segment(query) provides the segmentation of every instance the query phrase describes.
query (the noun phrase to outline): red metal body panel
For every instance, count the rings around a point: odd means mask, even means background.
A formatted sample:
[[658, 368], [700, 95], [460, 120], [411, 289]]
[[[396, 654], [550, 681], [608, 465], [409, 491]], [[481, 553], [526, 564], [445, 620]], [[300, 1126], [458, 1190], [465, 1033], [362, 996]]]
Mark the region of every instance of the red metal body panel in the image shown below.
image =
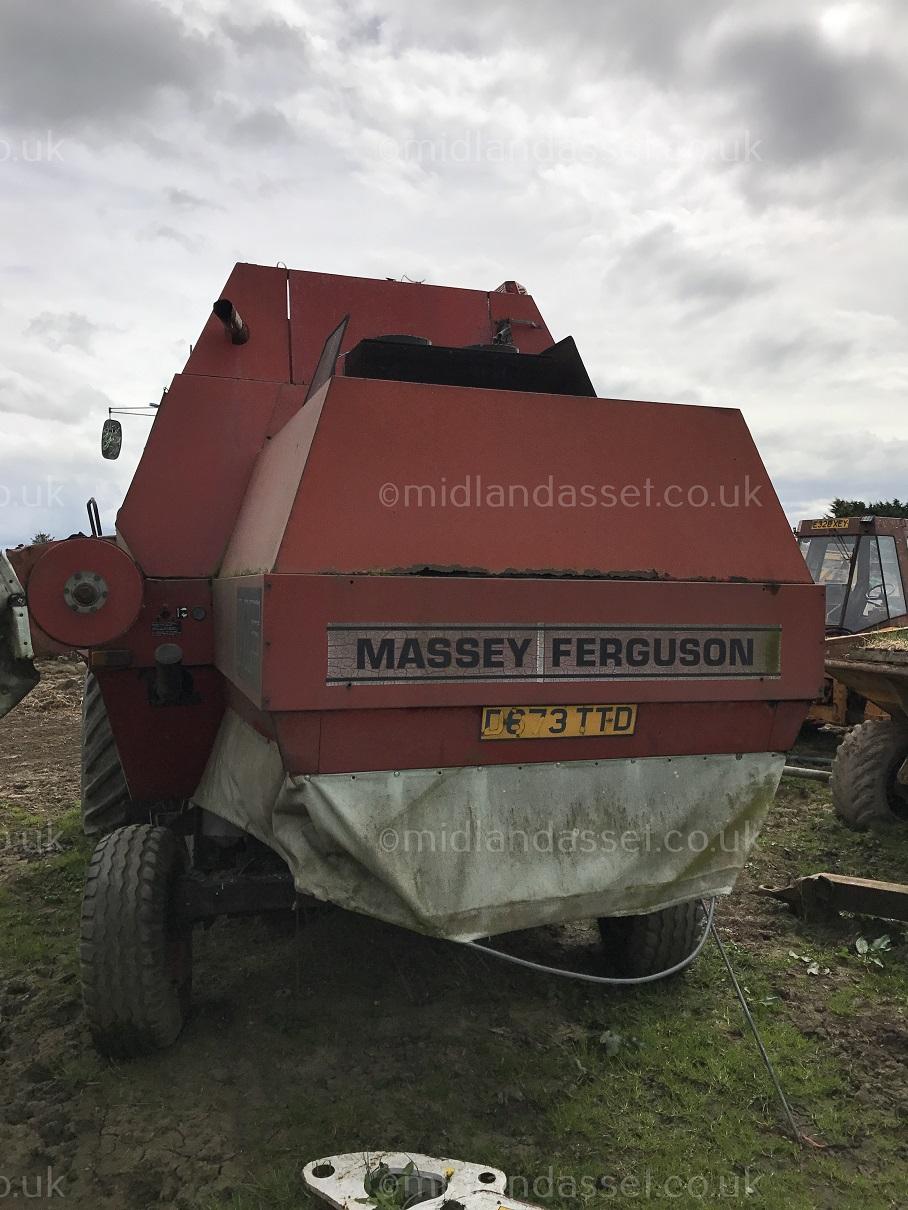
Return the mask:
[[[436, 344], [460, 346], [490, 342], [495, 334], [492, 309], [503, 316], [512, 313], [541, 323], [540, 329], [526, 329], [542, 349], [554, 343], [530, 296], [496, 295], [488, 292], [403, 282], [377, 280], [298, 271], [289, 272], [293, 382], [310, 382], [327, 336], [348, 312], [350, 316], [342, 353], [363, 339], [392, 333], [424, 336]], [[526, 351], [540, 351], [529, 347], [531, 341], [521, 342], [515, 333], [515, 343]], [[522, 338], [525, 329], [521, 327], [516, 330]]]
[[[525, 740], [515, 743], [482, 741], [479, 737], [481, 711], [479, 707], [457, 707], [445, 709], [392, 709], [277, 713], [272, 716], [286, 769], [294, 773], [333, 773], [388, 769], [454, 767], [559, 761], [641, 758], [655, 754], [668, 756], [730, 752], [757, 752], [785, 750], [793, 745], [804, 713], [799, 704], [782, 718], [784, 707], [771, 702], [681, 703], [653, 702], [638, 710], [636, 734], [623, 737]], [[631, 700], [623, 686], [612, 685], [598, 700], [604, 703]], [[580, 692], [578, 700], [590, 695]]]
[[144, 452], [117, 519], [118, 535], [147, 577], [197, 577], [217, 572], [280, 391], [274, 383], [192, 375], [177, 375], [158, 412]]
[[[655, 582], [649, 581], [486, 579], [459, 577], [346, 577], [278, 575], [263, 577], [264, 597], [261, 631], [263, 637], [261, 697], [237, 677], [230, 650], [219, 649], [219, 667], [256, 703], [275, 711], [509, 704], [513, 701], [558, 704], [600, 700], [601, 695], [621, 701], [686, 701], [811, 700], [821, 682], [823, 650], [822, 598], [813, 585], [786, 585], [774, 590], [762, 585]], [[763, 680], [659, 680], [599, 682], [441, 683], [326, 685], [327, 625], [348, 622], [388, 623], [555, 624], [715, 625], [782, 625], [782, 677]], [[231, 625], [227, 584], [218, 606], [218, 625]]]
[[[590, 572], [634, 578], [713, 579], [810, 583], [810, 578], [741, 414], [733, 410], [338, 378], [330, 382], [299, 492], [287, 522], [275, 571], [312, 573], [414, 571], [424, 568], [477, 569], [493, 574], [516, 570], [562, 575]], [[582, 488], [633, 488], [613, 505], [582, 506]], [[532, 503], [501, 507], [488, 491], [492, 485], [524, 486]], [[666, 507], [660, 494], [677, 485], [669, 499], [693, 489], [711, 503], [703, 507]], [[760, 505], [722, 507], [736, 489], [755, 493]], [[462, 484], [464, 507], [446, 494]], [[645, 502], [647, 482], [652, 484], [649, 507]]]
[[96, 673], [132, 798], [141, 801], [190, 797], [197, 786], [212, 747], [223, 713], [223, 679], [213, 667], [195, 669], [193, 674], [198, 703], [178, 706], [158, 707], [149, 705], [147, 680], [150, 670], [134, 668], [121, 670], [99, 669]]
[[245, 344], [233, 345], [220, 320], [211, 315], [184, 368], [184, 373], [247, 380], [263, 380], [282, 383], [290, 381], [290, 345], [287, 303], [287, 270], [240, 263], [235, 266], [220, 296], [231, 301], [249, 328], [250, 338]]
[[[154, 663], [154, 651], [162, 642], [177, 642], [183, 653], [183, 662], [188, 668], [214, 664], [214, 625], [211, 582], [206, 579], [185, 579], [173, 580], [147, 579], [145, 583], [144, 597], [141, 610], [132, 627], [116, 640], [100, 646], [99, 651], [112, 650], [129, 653], [133, 667], [151, 667]], [[193, 611], [204, 610], [204, 617], [193, 616]]]

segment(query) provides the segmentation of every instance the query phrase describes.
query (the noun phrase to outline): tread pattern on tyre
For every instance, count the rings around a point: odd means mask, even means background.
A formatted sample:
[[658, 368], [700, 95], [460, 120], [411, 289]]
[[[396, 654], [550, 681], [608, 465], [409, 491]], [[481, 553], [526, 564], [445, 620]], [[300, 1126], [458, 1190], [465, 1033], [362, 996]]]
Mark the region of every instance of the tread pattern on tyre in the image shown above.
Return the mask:
[[80, 948], [83, 1002], [88, 1024], [97, 1048], [111, 1057], [128, 1057], [168, 1046], [179, 1036], [187, 1013], [191, 980], [191, 947], [186, 940], [181, 982], [176, 983], [170, 965], [169, 907], [174, 878], [185, 868], [185, 848], [169, 829], [142, 824], [120, 828], [100, 840], [88, 865], [82, 907]]
[[839, 745], [832, 767], [831, 789], [834, 809], [839, 818], [850, 827], [863, 831], [875, 822], [894, 822], [898, 817], [892, 809], [889, 795], [892, 778], [898, 767], [908, 754], [908, 729], [893, 720], [869, 720], [851, 730]]
[[131, 801], [124, 773], [105, 706], [96, 677], [87, 671], [85, 681], [82, 711], [81, 766], [81, 807], [84, 832], [91, 836], [101, 836], [129, 822]]
[[604, 960], [609, 973], [622, 977], [644, 977], [669, 969], [689, 956], [697, 944], [702, 926], [702, 916], [698, 901], [692, 900], [648, 914], [619, 917], [602, 917], [598, 922], [604, 949]]

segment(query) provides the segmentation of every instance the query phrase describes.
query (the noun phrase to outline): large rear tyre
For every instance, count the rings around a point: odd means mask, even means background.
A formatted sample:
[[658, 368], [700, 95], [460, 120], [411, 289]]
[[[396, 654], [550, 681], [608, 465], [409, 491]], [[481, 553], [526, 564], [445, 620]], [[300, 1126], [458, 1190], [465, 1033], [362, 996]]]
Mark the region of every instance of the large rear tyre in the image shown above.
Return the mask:
[[697, 901], [689, 901], [648, 914], [599, 918], [598, 923], [603, 946], [603, 959], [607, 974], [619, 977], [634, 978], [650, 976], [671, 968], [692, 954], [702, 933], [703, 917]]
[[181, 840], [168, 829], [142, 824], [120, 828], [103, 838], [95, 849], [87, 871], [81, 917], [81, 966], [83, 1002], [88, 1025], [98, 1051], [113, 1058], [127, 1058], [167, 1047], [179, 1036], [189, 1011], [192, 973], [192, 929], [174, 918], [174, 884], [186, 865], [186, 850]]
[[125, 777], [105, 706], [97, 680], [90, 672], [86, 672], [82, 711], [81, 762], [81, 805], [83, 829], [88, 836], [102, 836], [129, 822], [131, 802]]
[[854, 829], [864, 830], [876, 823], [891, 823], [898, 819], [908, 820], [908, 788], [901, 788], [895, 779], [900, 767], [908, 755], [908, 728], [893, 720], [869, 720], [852, 729], [839, 746], [832, 767], [831, 787], [834, 810], [843, 823]]

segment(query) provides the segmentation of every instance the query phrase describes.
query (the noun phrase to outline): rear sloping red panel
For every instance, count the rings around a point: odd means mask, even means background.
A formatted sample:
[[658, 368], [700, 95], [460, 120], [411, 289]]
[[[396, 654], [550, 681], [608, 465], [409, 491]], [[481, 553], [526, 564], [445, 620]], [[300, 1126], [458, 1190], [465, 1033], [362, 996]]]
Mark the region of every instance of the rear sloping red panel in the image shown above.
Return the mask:
[[337, 378], [330, 385], [297, 498], [291, 511], [275, 568], [279, 572], [404, 572], [430, 568], [491, 573], [602, 574], [631, 578], [712, 579], [809, 583], [810, 577], [742, 416], [735, 410]]

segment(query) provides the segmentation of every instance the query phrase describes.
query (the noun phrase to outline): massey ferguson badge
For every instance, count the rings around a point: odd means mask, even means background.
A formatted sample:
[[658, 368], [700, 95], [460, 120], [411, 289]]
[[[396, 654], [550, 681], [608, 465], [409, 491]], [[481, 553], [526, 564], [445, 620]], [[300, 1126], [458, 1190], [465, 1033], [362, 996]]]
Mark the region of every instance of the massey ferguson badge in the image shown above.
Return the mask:
[[433, 681], [504, 681], [523, 678], [535, 681], [716, 678], [775, 678], [781, 674], [779, 627], [636, 627], [628, 625], [595, 627], [541, 625], [537, 627], [445, 625], [435, 626], [404, 625], [366, 628], [352, 624], [338, 624], [327, 627], [327, 683]]

